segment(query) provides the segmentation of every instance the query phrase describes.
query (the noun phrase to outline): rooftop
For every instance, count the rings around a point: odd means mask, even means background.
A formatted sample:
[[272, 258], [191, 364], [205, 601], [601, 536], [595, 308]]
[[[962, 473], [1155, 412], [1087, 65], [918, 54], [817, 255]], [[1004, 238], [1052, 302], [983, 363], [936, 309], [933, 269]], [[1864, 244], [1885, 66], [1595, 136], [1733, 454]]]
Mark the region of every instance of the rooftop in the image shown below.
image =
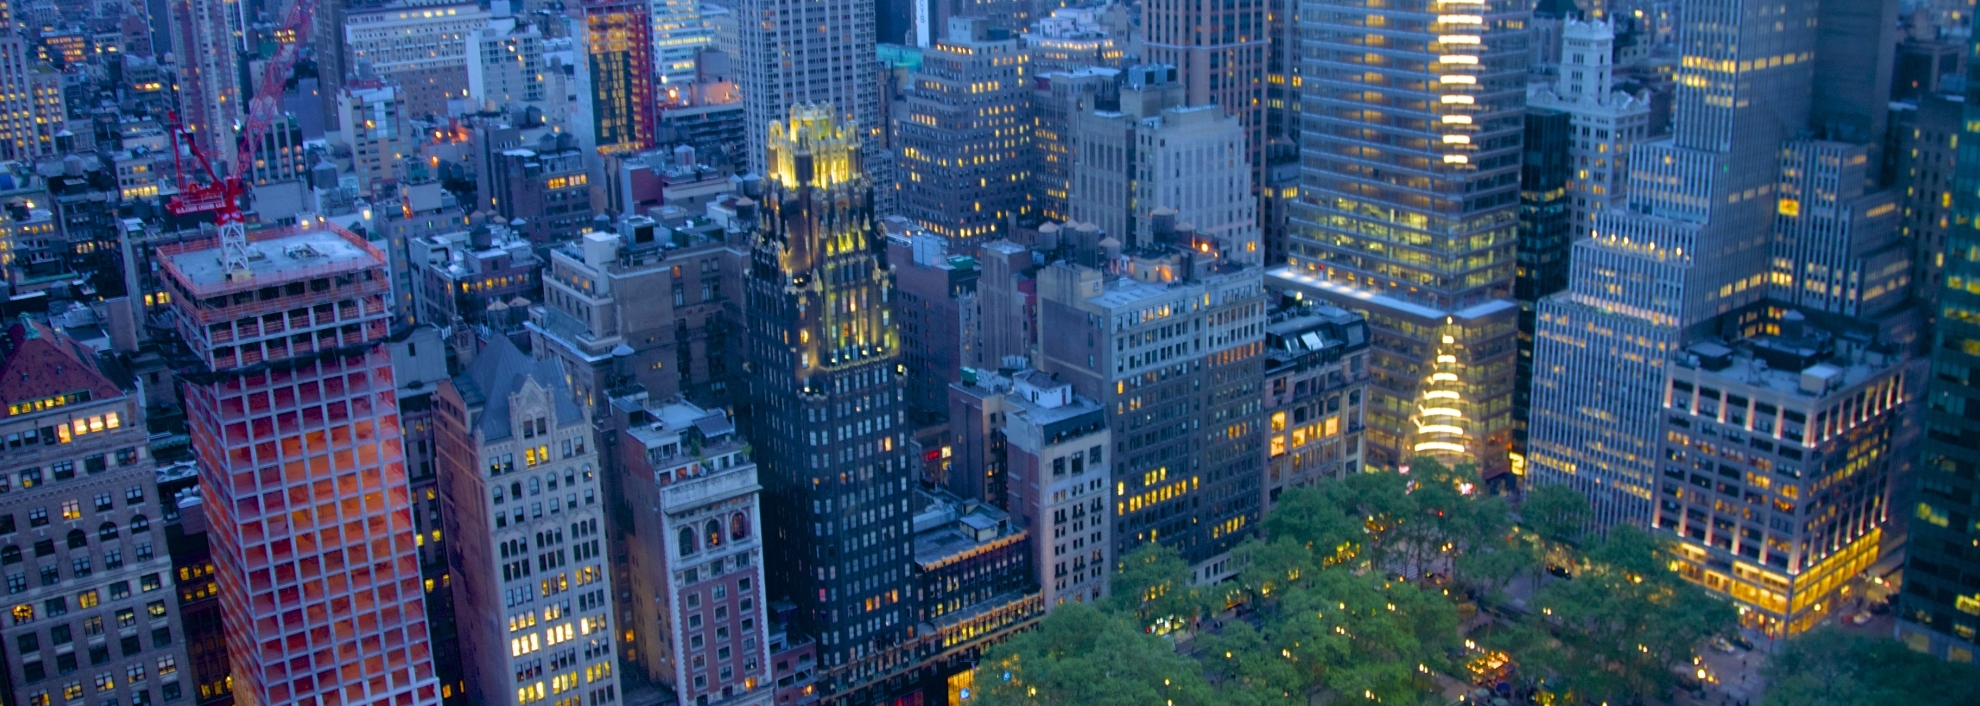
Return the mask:
[[[206, 296], [228, 290], [243, 289], [386, 266], [385, 255], [363, 240], [335, 225], [322, 224], [314, 230], [301, 231], [290, 228], [272, 229], [262, 238], [251, 232], [249, 269], [254, 275], [244, 282], [229, 282], [221, 262], [219, 241], [215, 239], [159, 247], [167, 268], [180, 274], [180, 278]], [[219, 288], [215, 291], [202, 291], [209, 287]]]
[[0, 365], [0, 402], [6, 403], [6, 409], [0, 409], [0, 419], [29, 416], [54, 409], [121, 397], [122, 391], [95, 366], [94, 356], [74, 340], [43, 325], [24, 319], [7, 330]]

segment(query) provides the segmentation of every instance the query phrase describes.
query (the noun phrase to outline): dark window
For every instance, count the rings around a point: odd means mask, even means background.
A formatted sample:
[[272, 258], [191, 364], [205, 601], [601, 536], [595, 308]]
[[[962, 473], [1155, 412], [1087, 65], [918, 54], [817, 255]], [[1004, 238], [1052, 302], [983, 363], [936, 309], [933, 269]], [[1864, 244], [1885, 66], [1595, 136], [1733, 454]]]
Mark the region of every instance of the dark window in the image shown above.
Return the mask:
[[22, 552], [20, 548], [14, 545], [10, 544], [0, 548], [0, 565], [13, 564], [18, 563], [22, 561]]
[[121, 652], [123, 656], [128, 657], [137, 654], [142, 650], [140, 638], [135, 635], [121, 637], [120, 646]]
[[55, 550], [54, 540], [45, 538], [36, 541], [34, 546], [35, 550], [36, 557], [45, 557], [53, 554]]
[[117, 524], [113, 522], [104, 522], [99, 527], [99, 541], [104, 541], [106, 542], [114, 540], [119, 536], [119, 528]]
[[69, 531], [66, 538], [68, 548], [73, 549], [82, 548], [87, 546], [87, 537], [86, 533], [79, 529]]

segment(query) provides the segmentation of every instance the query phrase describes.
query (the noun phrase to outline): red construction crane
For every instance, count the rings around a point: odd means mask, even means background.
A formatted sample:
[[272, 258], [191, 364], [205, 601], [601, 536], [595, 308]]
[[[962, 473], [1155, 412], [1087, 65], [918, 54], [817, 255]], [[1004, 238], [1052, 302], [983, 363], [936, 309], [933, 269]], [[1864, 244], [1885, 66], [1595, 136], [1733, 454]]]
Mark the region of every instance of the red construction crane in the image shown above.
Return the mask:
[[[280, 98], [298, 57], [301, 39], [307, 34], [313, 13], [314, 0], [294, 0], [277, 32], [278, 50], [265, 64], [244, 124], [239, 129], [239, 158], [226, 178], [218, 177], [207, 158], [193, 143], [190, 136], [178, 122], [176, 114], [170, 115], [178, 193], [167, 203], [167, 209], [176, 215], [213, 212], [220, 232], [223, 270], [229, 278], [250, 276], [244, 218], [240, 209], [248, 188], [243, 175], [252, 169], [257, 148], [280, 112]], [[204, 183], [189, 181], [178, 149], [182, 141], [207, 177]]]

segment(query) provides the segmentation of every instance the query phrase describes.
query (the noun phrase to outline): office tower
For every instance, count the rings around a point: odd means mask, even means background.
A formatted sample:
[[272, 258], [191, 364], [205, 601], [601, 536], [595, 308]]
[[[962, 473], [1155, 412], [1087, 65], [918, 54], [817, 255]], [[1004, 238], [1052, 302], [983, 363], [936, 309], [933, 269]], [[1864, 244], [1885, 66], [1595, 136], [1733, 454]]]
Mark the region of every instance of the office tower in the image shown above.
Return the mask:
[[[898, 323], [902, 336], [903, 358], [908, 370], [906, 401], [910, 418], [917, 426], [942, 419], [948, 412], [948, 385], [958, 380], [963, 362], [961, 320], [963, 303], [975, 290], [980, 273], [973, 257], [949, 254], [946, 238], [913, 227], [899, 217], [890, 217], [883, 222], [887, 244], [887, 256], [895, 276]], [[997, 498], [978, 496], [995, 503]]]
[[449, 360], [452, 354], [438, 327], [420, 324], [398, 340], [386, 343], [391, 355], [409, 486], [413, 504], [413, 523], [417, 537], [415, 541], [419, 558], [436, 674], [440, 682], [443, 700], [463, 695], [465, 686], [452, 586], [453, 574], [448, 563], [447, 543], [451, 536], [444, 531], [439, 494], [439, 462], [435, 420], [438, 385], [449, 378]]
[[575, 23], [574, 41], [579, 53], [575, 73], [579, 96], [577, 114], [572, 131], [579, 135], [584, 147], [602, 156], [634, 153], [654, 147], [657, 107], [654, 80], [651, 2], [630, 0], [585, 0], [569, 7]]
[[1961, 43], [1940, 41], [1935, 38], [1907, 37], [1896, 49], [1891, 98], [1895, 101], [1908, 101], [1920, 99], [1925, 95], [1941, 93], [1947, 79], [1961, 75], [1960, 67], [1966, 50]]
[[1831, 616], [1844, 614], [1848, 581], [1878, 562], [1892, 469], [1897, 465], [1893, 440], [1908, 402], [1906, 373], [1914, 369], [1899, 348], [1872, 345], [1875, 334], [1833, 317], [1769, 303], [1750, 308], [1724, 341], [1697, 341], [1672, 357], [1667, 381], [1659, 384], [1658, 414], [1662, 427], [1656, 527], [1676, 535], [1678, 573], [1740, 602], [1742, 625], [1776, 638], [1796, 634]]
[[[544, 37], [538, 27], [512, 16], [497, 15], [481, 27], [469, 32], [466, 42], [467, 96], [475, 109], [481, 109], [491, 104], [499, 110], [523, 104], [547, 101], [545, 81]], [[498, 9], [506, 3], [497, 3]]]
[[[211, 162], [228, 164], [230, 171], [237, 171], [238, 147], [233, 128], [245, 118], [241, 86], [242, 73], [238, 67], [242, 26], [237, 4], [224, 0], [171, 0], [173, 42], [178, 64], [179, 119], [192, 136], [193, 142]], [[8, 63], [16, 67], [24, 64], [9, 59]], [[18, 106], [8, 106], [10, 114]], [[0, 43], [0, 50], [10, 50]]]
[[[1897, 236], [1899, 194], [1890, 190], [1867, 193], [1865, 187], [1878, 169], [1871, 155], [1882, 150], [1870, 145], [1798, 139], [1781, 146], [1777, 208], [1775, 217], [1770, 298], [1800, 307], [1860, 319], [1877, 319], [1910, 301], [1912, 247]], [[1909, 343], [1918, 335], [1913, 327], [1902, 343]]]
[[[1369, 1], [1301, 7], [1304, 125], [1301, 200], [1291, 209], [1289, 266], [1281, 283], [1366, 316], [1378, 328], [1414, 332], [1377, 341], [1369, 409], [1366, 465], [1382, 470], [1397, 467], [1419, 452], [1475, 461], [1487, 478], [1508, 470], [1517, 306], [1511, 304], [1527, 45], [1525, 3], [1494, 0], [1392, 8]], [[1451, 356], [1461, 367], [1457, 404], [1425, 403], [1426, 386], [1439, 356]], [[1380, 22], [1392, 46], [1379, 70], [1362, 63], [1368, 26]]]
[[1261, 509], [1268, 514], [1285, 488], [1310, 486], [1323, 479], [1339, 479], [1361, 472], [1363, 413], [1369, 379], [1370, 330], [1366, 319], [1338, 307], [1304, 302], [1290, 302], [1272, 312], [1265, 329], [1264, 408], [1270, 424]]
[[[368, 9], [346, 8], [343, 12], [344, 43], [352, 65], [368, 64], [377, 75], [397, 83], [403, 92], [406, 110], [411, 117], [449, 116], [448, 101], [468, 98], [470, 52], [468, 36], [487, 26], [492, 14], [472, 1], [428, 4], [396, 3]], [[340, 123], [341, 128], [350, 129], [349, 123]]]
[[[1531, 410], [1534, 341], [1537, 333], [1537, 307], [1540, 300], [1563, 289], [1567, 285], [1573, 224], [1571, 203], [1568, 188], [1573, 179], [1572, 154], [1575, 142], [1573, 116], [1566, 112], [1529, 105], [1526, 115], [1523, 142], [1515, 298], [1520, 305], [1516, 378], [1513, 401], [1514, 448], [1524, 448]], [[1514, 464], [1524, 463], [1521, 455]]]
[[531, 242], [543, 245], [565, 241], [580, 235], [593, 225], [593, 211], [589, 197], [590, 176], [585, 152], [573, 134], [544, 130], [532, 140], [519, 140], [516, 146], [491, 155], [484, 179], [495, 222], [506, 224]]
[[235, 700], [242, 705], [313, 702], [438, 704], [439, 699], [423, 605], [420, 574], [389, 352], [381, 344], [387, 335], [390, 289], [386, 257], [362, 238], [329, 223], [308, 228], [264, 230], [252, 235], [250, 269], [226, 269], [217, 242], [201, 241], [162, 246], [157, 260], [177, 312], [177, 331], [208, 371], [183, 374], [185, 404], [202, 476], [201, 487], [227, 627]]
[[1007, 511], [1014, 526], [1030, 533], [1029, 562], [1046, 609], [1069, 602], [1092, 602], [1105, 595], [1115, 555], [1109, 512], [1109, 459], [1112, 449], [1106, 411], [1091, 399], [1075, 394], [1069, 384], [1029, 367], [1010, 371], [971, 368], [948, 391], [954, 454], [945, 489], [959, 497], [978, 499]]
[[[1811, 126], [1817, 139], [1870, 146], [1871, 165], [1881, 166], [1888, 121], [1888, 102], [1892, 96], [1900, 1], [1896, 0], [1858, 0], [1854, 2], [1829, 2], [1819, 5], [1816, 45], [1824, 50], [1816, 52], [1814, 75], [1821, 78], [1813, 83]], [[1874, 166], [1868, 176], [1874, 179], [1880, 174]]]
[[738, 320], [741, 258], [730, 250], [721, 234], [672, 229], [638, 216], [622, 219], [619, 233], [587, 232], [578, 243], [551, 249], [544, 284], [544, 305], [531, 310], [532, 351], [561, 359], [576, 395], [588, 405], [605, 405], [610, 390], [630, 381], [662, 399], [687, 398], [713, 406], [726, 400], [732, 378], [739, 368], [730, 321]]
[[353, 153], [352, 171], [360, 192], [376, 194], [401, 177], [404, 158], [420, 137], [411, 131], [409, 107], [401, 87], [395, 83], [379, 78], [350, 79], [337, 94], [339, 121], [344, 127], [342, 132]]
[[1266, 65], [1264, 77], [1263, 124], [1258, 188], [1263, 261], [1275, 265], [1290, 264], [1290, 212], [1298, 197], [1302, 99], [1298, 0], [1267, 0], [1266, 21]]
[[1928, 319], [1937, 317], [1936, 301], [1941, 291], [1942, 272], [1947, 255], [1947, 237], [1954, 215], [1952, 190], [1958, 161], [1956, 147], [1964, 117], [1963, 104], [1944, 95], [1919, 95], [1914, 106], [1893, 102], [1892, 129], [1893, 152], [1891, 185], [1901, 193], [1899, 233], [1912, 244], [1913, 294]]
[[621, 604], [642, 628], [631, 632], [626, 658], [651, 681], [668, 686], [683, 703], [770, 705], [773, 694], [769, 666], [770, 627], [765, 591], [764, 548], [757, 468], [727, 415], [679, 402], [658, 402], [639, 392], [613, 400], [613, 423], [620, 436], [615, 483], [631, 512], [623, 514], [626, 524], [612, 529], [626, 551], [629, 579], [621, 589], [630, 599]]
[[1157, 247], [1150, 220], [1166, 210], [1176, 224], [1194, 225], [1195, 232], [1212, 238], [1229, 261], [1246, 264], [1262, 263], [1256, 201], [1251, 189], [1252, 169], [1248, 161], [1243, 127], [1238, 120], [1209, 106], [1178, 107], [1183, 93], [1171, 67], [1135, 67], [1129, 70], [1129, 86], [1122, 89], [1120, 111], [1083, 114], [1076, 121], [1070, 199], [1074, 219], [1095, 225], [1127, 247]]
[[89, 349], [54, 328], [22, 319], [9, 327], [0, 343], [0, 399], [6, 405], [0, 428], [6, 442], [0, 480], [10, 491], [0, 505], [0, 558], [5, 567], [10, 618], [0, 636], [6, 648], [5, 697], [12, 704], [72, 702], [93, 678], [92, 693], [145, 704], [180, 699], [193, 690], [186, 650], [171, 556], [165, 550], [165, 500], [158, 495], [139, 395], [114, 383]]
[[294, 113], [285, 113], [271, 121], [266, 131], [259, 136], [260, 143], [255, 150], [255, 164], [246, 165], [250, 182], [257, 186], [266, 186], [283, 182], [300, 182], [305, 179], [308, 167], [304, 150], [303, 130]]
[[498, 333], [518, 333], [531, 299], [540, 298], [542, 262], [530, 242], [505, 225], [487, 223], [479, 213], [474, 213], [464, 231], [410, 238], [407, 244], [414, 270], [415, 294], [414, 319], [434, 326], [483, 325]]
[[[1035, 281], [1029, 272], [1035, 260], [1032, 251], [1011, 241], [997, 241], [983, 245], [977, 258], [980, 273], [976, 290], [959, 303], [962, 340], [960, 359], [963, 367], [996, 369], [1002, 367], [1006, 359], [1014, 356], [1030, 360], [1037, 351], [1037, 318]], [[1063, 231], [1057, 224], [1047, 223], [1039, 228], [1039, 237], [1056, 240]]]
[[894, 156], [883, 149], [886, 115], [880, 107], [880, 79], [875, 46], [875, 2], [856, 0], [830, 0], [802, 3], [791, 0], [742, 0], [736, 9], [740, 33], [738, 83], [747, 88], [743, 91], [748, 142], [749, 171], [765, 175], [774, 169], [767, 160], [768, 124], [785, 120], [793, 107], [812, 104], [836, 106], [840, 112], [834, 123], [855, 130], [864, 145], [862, 168], [876, 187], [875, 204], [877, 215], [892, 215]]
[[958, 254], [973, 254], [976, 243], [1003, 238], [1013, 226], [1036, 218], [1029, 197], [1031, 178], [1030, 122], [1025, 114], [1029, 84], [1026, 53], [1018, 41], [1000, 32], [994, 35], [986, 18], [951, 17], [947, 37], [922, 52], [922, 65], [909, 75], [905, 104], [894, 124], [893, 142], [900, 159], [896, 173], [898, 213], [929, 231], [949, 239]]
[[[1980, 280], [1980, 234], [1972, 220], [1980, 210], [1980, 161], [1960, 160], [1948, 187], [1954, 224], [1943, 229], [1943, 252], [1942, 279], [1936, 281], [1937, 321], [1929, 352], [1933, 374], [1927, 381], [1927, 402], [1922, 414], [1924, 437], [1916, 470], [1915, 506], [1901, 509], [1911, 516], [1903, 592], [1896, 603], [1898, 637], [1912, 648], [1955, 661], [1971, 662], [1980, 647], [1975, 631], [1980, 628], [1980, 589], [1973, 577], [1980, 574], [1980, 559], [1970, 547], [1971, 502], [1980, 470], [1980, 403], [1974, 402], [1980, 383], [1980, 314], [1980, 296], [1971, 287]], [[1958, 133], [1937, 135], [1936, 144], [1980, 139], [1980, 82], [1969, 78]]]
[[769, 597], [794, 602], [798, 626], [818, 638], [825, 689], [855, 684], [864, 676], [902, 666], [890, 649], [910, 635], [914, 596], [908, 497], [914, 474], [907, 452], [898, 328], [892, 316], [891, 278], [880, 258], [881, 237], [872, 217], [869, 176], [860, 170], [861, 125], [841, 125], [838, 108], [802, 105], [791, 108], [788, 121], [769, 125], [765, 163], [771, 166], [761, 193], [760, 229], [753, 234], [744, 295], [749, 324], [745, 349], [746, 427], [764, 473], [766, 531], [781, 539], [769, 547]]
[[1574, 239], [1568, 290], [1540, 302], [1528, 463], [1537, 482], [1568, 484], [1589, 495], [1598, 525], [1651, 524], [1660, 434], [1659, 409], [1667, 361], [1697, 334], [1709, 334], [1714, 320], [1760, 301], [1768, 293], [1769, 249], [1783, 141], [1807, 125], [1814, 38], [1812, 2], [1768, 6], [1730, 1], [1690, 3], [1681, 8], [1679, 42], [1682, 52], [1672, 139], [1632, 146], [1626, 208], [1603, 210], [1590, 237]]
[[1053, 10], [1049, 16], [1040, 18], [1022, 33], [1022, 40], [1029, 57], [1029, 71], [1034, 77], [1049, 73], [1071, 73], [1091, 67], [1121, 68], [1126, 37], [1115, 37], [1105, 22], [1101, 8], [1062, 8]]
[[1185, 104], [1192, 106], [1217, 105], [1239, 120], [1244, 160], [1253, 183], [1261, 183], [1266, 140], [1264, 106], [1266, 84], [1268, 37], [1268, 0], [1237, 0], [1231, 3], [1211, 3], [1192, 0], [1146, 0], [1143, 9], [1143, 63], [1172, 66], [1180, 72], [1179, 82], [1186, 87]]
[[1604, 209], [1621, 207], [1625, 194], [1629, 148], [1649, 137], [1651, 110], [1648, 100], [1615, 89], [1612, 60], [1615, 34], [1608, 22], [1567, 19], [1563, 25], [1559, 77], [1553, 84], [1533, 84], [1528, 87], [1528, 109], [1566, 112], [1570, 117], [1570, 135], [1566, 146], [1571, 178], [1566, 186], [1572, 213], [1571, 236], [1586, 237], [1594, 227], [1596, 216]]
[[160, 503], [173, 511], [164, 529], [177, 579], [179, 619], [183, 627], [181, 639], [185, 645], [187, 662], [182, 668], [187, 671], [195, 704], [206, 706], [233, 703], [230, 686], [232, 672], [225, 646], [225, 630], [204, 512], [198, 490], [198, 471], [195, 462], [183, 461], [159, 470], [157, 477]]
[[[1036, 270], [1038, 368], [1072, 384], [1075, 391], [1110, 411], [1108, 426], [1118, 443], [1110, 462], [1116, 557], [1153, 541], [1175, 548], [1192, 567], [1193, 580], [1212, 583], [1236, 572], [1227, 555], [1260, 517], [1265, 418], [1261, 407], [1267, 298], [1259, 269], [1230, 262], [1211, 238], [1185, 231], [1167, 214], [1153, 218], [1149, 244], [1129, 249], [1096, 233], [1062, 235], [1058, 249], [1070, 256]], [[1193, 419], [1185, 430], [1168, 420]]]
[[1119, 69], [1091, 67], [1066, 72], [1038, 73], [1030, 84], [1028, 108], [1031, 121], [1032, 169], [1033, 183], [1030, 187], [1030, 198], [1038, 217], [1050, 221], [1063, 222], [1072, 219], [1068, 203], [1074, 161], [1073, 146], [1076, 137], [1074, 131], [1079, 120], [1097, 110], [1118, 107]]
[[566, 703], [607, 703], [615, 698], [619, 683], [613, 674], [615, 629], [605, 557], [606, 517], [601, 490], [598, 448], [588, 413], [575, 402], [555, 361], [532, 359], [506, 339], [496, 335], [461, 373], [439, 385], [434, 418], [443, 517], [450, 540], [449, 552], [468, 701], [475, 703], [523, 705], [553, 698]]
[[714, 46], [714, 26], [704, 18], [699, 0], [652, 0], [654, 56], [662, 93], [671, 88], [680, 88], [696, 82], [697, 53]]

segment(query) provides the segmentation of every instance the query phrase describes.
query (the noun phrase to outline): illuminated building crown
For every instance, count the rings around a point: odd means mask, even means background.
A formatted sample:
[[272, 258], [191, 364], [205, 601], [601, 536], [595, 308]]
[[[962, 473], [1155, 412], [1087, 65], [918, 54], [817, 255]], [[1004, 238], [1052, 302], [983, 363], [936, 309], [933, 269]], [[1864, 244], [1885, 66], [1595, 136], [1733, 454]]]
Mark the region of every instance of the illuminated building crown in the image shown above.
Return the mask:
[[791, 107], [788, 122], [770, 122], [767, 144], [768, 162], [771, 179], [790, 190], [806, 186], [823, 189], [864, 179], [860, 169], [858, 128], [856, 121], [835, 119], [835, 109], [829, 104], [798, 104]]

